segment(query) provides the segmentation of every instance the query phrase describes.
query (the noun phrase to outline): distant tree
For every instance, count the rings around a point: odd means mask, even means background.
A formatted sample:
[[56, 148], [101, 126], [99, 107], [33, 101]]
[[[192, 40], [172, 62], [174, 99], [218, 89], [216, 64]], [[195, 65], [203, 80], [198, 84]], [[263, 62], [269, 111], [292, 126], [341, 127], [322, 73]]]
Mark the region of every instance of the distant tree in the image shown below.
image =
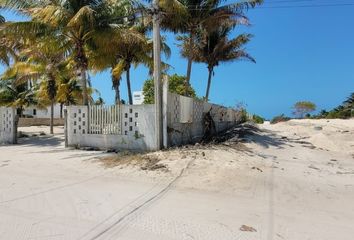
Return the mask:
[[305, 115], [310, 113], [316, 110], [316, 105], [313, 103], [309, 101], [300, 101], [295, 104], [293, 108], [294, 108], [294, 110], [293, 114], [298, 117], [300, 118], [304, 118]]
[[[175, 74], [169, 77], [169, 92], [174, 93], [181, 95], [185, 95], [185, 85], [186, 77]], [[153, 79], [150, 79], [145, 81], [143, 88], [144, 100], [144, 104], [153, 104], [154, 102], [154, 84]], [[193, 97], [196, 98], [196, 94], [194, 89], [190, 86], [189, 87], [187, 92], [187, 96]]]

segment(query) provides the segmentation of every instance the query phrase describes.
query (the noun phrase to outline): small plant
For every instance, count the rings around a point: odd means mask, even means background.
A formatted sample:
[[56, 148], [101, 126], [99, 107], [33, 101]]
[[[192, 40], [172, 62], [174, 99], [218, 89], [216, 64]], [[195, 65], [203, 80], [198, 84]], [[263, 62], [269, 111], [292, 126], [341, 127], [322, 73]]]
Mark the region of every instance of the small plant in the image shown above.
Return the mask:
[[258, 124], [263, 124], [265, 120], [265, 119], [258, 115], [253, 115], [251, 120], [255, 123]]
[[282, 114], [278, 116], [277, 116], [272, 119], [270, 123], [273, 124], [275, 124], [281, 122], [285, 122], [290, 120], [290, 118], [285, 116], [286, 115]]
[[248, 113], [247, 112], [246, 107], [247, 105], [243, 102], [237, 102], [234, 108], [237, 112], [237, 116], [235, 117], [237, 118], [239, 123], [243, 123], [249, 121]]

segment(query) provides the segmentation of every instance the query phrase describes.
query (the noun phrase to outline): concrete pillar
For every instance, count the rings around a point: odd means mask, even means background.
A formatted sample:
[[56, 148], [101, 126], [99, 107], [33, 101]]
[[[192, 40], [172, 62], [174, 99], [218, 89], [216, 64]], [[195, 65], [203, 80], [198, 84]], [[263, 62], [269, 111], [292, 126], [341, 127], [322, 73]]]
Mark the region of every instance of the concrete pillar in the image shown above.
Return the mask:
[[167, 75], [165, 75], [163, 81], [163, 98], [162, 102], [163, 112], [162, 111], [163, 119], [163, 146], [164, 148], [168, 148], [168, 95], [169, 83], [169, 79]]

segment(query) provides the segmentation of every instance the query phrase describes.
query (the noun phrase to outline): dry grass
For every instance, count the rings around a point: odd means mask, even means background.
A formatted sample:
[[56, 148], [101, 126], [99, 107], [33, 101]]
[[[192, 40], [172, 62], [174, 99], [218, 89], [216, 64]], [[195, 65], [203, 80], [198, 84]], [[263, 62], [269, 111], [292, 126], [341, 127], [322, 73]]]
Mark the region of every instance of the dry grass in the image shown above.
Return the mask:
[[159, 157], [152, 153], [141, 153], [121, 152], [123, 153], [118, 153], [112, 156], [107, 157], [100, 159], [100, 162], [107, 168], [111, 168], [119, 166], [126, 166], [128, 165], [140, 168], [140, 169], [150, 171], [161, 170], [166, 171], [168, 170], [166, 165], [160, 163], [161, 159], [159, 159]]

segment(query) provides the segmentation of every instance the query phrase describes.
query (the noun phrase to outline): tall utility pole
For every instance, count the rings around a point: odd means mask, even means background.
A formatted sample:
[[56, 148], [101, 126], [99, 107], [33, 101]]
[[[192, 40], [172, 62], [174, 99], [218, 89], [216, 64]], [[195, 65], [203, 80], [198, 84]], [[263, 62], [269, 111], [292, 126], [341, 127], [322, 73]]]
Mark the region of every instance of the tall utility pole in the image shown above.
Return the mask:
[[163, 138], [162, 136], [163, 132], [162, 109], [162, 93], [161, 70], [161, 47], [160, 24], [160, 15], [158, 3], [158, 0], [153, 0], [153, 48], [154, 66], [154, 70], [153, 74], [154, 78], [155, 108], [155, 122], [156, 142], [156, 146], [157, 150], [161, 150], [163, 143]]

